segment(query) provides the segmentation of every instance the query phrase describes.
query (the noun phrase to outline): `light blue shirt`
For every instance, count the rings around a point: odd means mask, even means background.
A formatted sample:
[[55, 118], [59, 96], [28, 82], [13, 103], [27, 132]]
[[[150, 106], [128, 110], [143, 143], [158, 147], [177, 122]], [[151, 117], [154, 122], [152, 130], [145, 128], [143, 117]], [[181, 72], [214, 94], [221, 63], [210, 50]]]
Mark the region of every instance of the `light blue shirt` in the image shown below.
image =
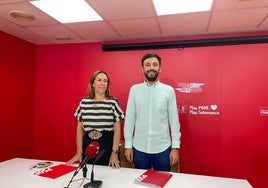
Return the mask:
[[154, 85], [150, 85], [146, 82], [134, 85], [131, 87], [128, 100], [126, 112], [124, 128], [125, 144], [125, 148], [131, 148], [133, 146], [140, 151], [147, 153], [159, 153], [166, 150], [169, 147], [176, 148], [180, 148], [180, 140], [181, 134], [175, 93], [174, 89], [170, 86], [157, 81]]

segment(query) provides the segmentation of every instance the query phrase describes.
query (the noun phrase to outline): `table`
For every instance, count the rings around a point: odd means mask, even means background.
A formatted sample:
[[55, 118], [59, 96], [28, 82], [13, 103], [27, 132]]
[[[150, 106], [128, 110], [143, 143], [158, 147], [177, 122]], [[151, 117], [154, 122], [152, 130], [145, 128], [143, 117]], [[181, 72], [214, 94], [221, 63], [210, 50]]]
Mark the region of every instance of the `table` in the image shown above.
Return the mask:
[[[47, 160], [40, 160], [20, 158], [15, 158], [0, 163], [0, 188], [13, 188], [17, 187], [26, 188], [63, 188], [67, 186], [74, 173], [73, 171], [55, 179], [48, 178], [35, 175], [34, 173], [38, 169], [30, 169], [30, 166], [39, 162], [43, 162]], [[252, 188], [252, 187], [247, 180], [241, 179], [226, 178], [209, 176], [196, 175], [192, 174], [176, 173], [170, 172], [174, 175], [167, 183], [164, 188], [176, 188], [174, 187], [183, 188]], [[112, 169], [112, 167], [95, 165], [94, 169], [95, 179], [98, 180], [102, 180], [103, 182], [102, 188], [113, 188], [117, 187], [128, 188], [146, 188], [147, 186], [135, 183], [135, 179], [145, 171], [144, 170], [129, 168]], [[74, 181], [70, 184], [69, 188], [74, 188], [83, 187], [84, 184], [91, 180], [83, 178], [83, 173], [81, 169], [78, 174], [74, 177]], [[87, 165], [88, 169], [87, 177], [89, 178], [91, 173], [92, 165]], [[54, 166], [60, 164], [64, 164], [66, 162], [52, 161]]]

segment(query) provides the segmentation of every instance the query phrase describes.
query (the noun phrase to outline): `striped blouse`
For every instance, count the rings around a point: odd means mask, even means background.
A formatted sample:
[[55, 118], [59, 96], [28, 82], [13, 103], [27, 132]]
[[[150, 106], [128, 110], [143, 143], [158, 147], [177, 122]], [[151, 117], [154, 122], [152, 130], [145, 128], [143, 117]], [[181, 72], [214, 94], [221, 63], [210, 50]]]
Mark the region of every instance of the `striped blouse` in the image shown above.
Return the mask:
[[113, 127], [114, 123], [123, 120], [125, 116], [122, 110], [119, 105], [118, 101], [114, 98], [107, 99], [102, 101], [98, 101], [88, 98], [90, 97], [84, 97], [80, 102], [74, 114], [78, 121], [82, 122], [84, 130], [89, 131], [95, 129], [99, 131], [103, 131], [104, 130], [109, 131], [113, 131]]

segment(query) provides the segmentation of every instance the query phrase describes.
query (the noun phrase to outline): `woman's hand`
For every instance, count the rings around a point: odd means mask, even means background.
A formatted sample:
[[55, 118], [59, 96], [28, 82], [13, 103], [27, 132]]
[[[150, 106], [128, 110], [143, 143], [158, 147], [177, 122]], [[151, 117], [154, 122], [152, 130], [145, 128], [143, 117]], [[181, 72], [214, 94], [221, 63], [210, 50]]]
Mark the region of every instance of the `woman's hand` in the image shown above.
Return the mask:
[[120, 168], [120, 163], [118, 159], [118, 154], [113, 152], [112, 152], [110, 157], [109, 166], [111, 166], [113, 168]]
[[79, 164], [82, 160], [82, 154], [76, 153], [68, 162], [67, 160], [67, 164], [71, 165], [77, 162], [79, 162]]

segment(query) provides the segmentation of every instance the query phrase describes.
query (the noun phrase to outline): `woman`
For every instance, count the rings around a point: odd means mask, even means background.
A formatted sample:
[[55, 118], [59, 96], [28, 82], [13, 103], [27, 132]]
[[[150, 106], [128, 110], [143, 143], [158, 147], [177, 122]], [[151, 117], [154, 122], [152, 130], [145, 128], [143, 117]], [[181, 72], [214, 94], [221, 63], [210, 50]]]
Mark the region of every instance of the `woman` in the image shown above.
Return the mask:
[[[107, 73], [103, 71], [96, 71], [92, 76], [89, 83], [88, 90], [89, 96], [82, 99], [79, 105], [74, 114], [78, 121], [77, 128], [76, 137], [76, 141], [77, 149], [76, 154], [66, 163], [72, 164], [78, 161], [82, 161], [85, 156], [85, 152], [86, 148], [91, 142], [95, 141], [99, 142], [100, 146], [100, 151], [105, 148], [105, 153], [96, 164], [103, 165], [108, 165], [114, 168], [118, 168], [120, 167], [118, 154], [121, 135], [120, 121], [124, 119], [124, 114], [118, 103], [116, 99], [111, 96], [109, 89], [110, 81], [109, 77]], [[88, 163], [92, 163], [95, 159], [90, 159]]]

